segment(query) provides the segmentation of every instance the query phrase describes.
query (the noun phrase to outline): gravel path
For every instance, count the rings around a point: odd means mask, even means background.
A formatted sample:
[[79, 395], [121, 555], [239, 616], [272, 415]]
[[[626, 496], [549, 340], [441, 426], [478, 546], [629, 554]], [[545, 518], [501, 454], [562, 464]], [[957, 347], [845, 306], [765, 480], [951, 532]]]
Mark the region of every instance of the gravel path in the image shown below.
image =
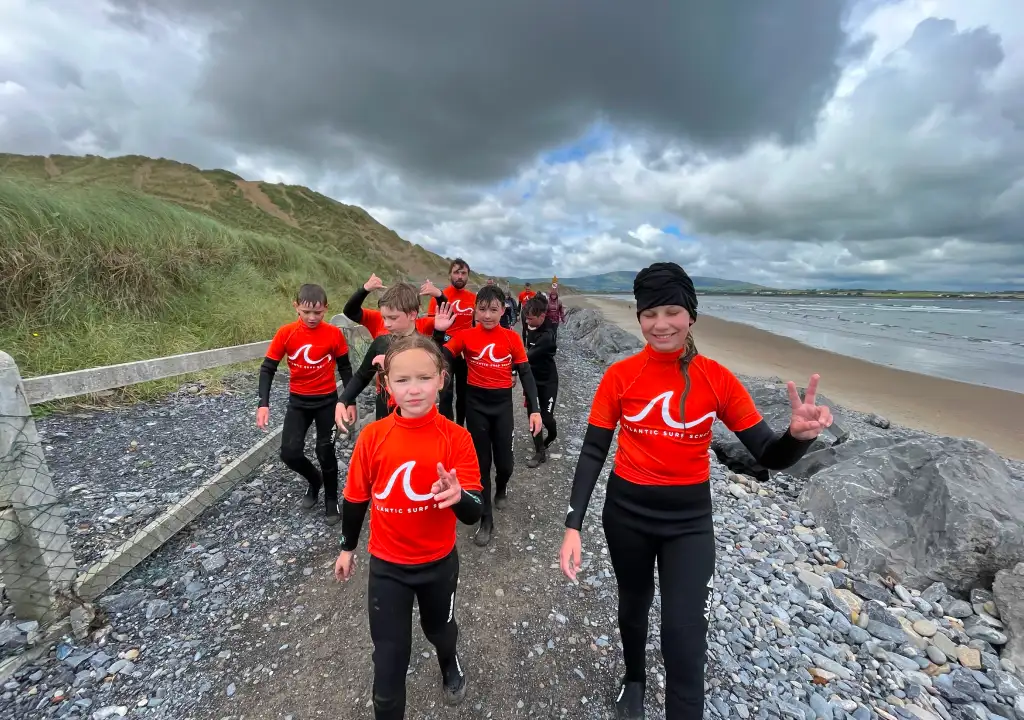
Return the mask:
[[[331, 578], [338, 532], [296, 508], [302, 485], [275, 458], [122, 582], [110, 607], [109, 623], [92, 642], [68, 642], [52, 649], [45, 661], [26, 667], [0, 691], [0, 717], [294, 718], [370, 718], [371, 649], [366, 622], [365, 534], [355, 578], [339, 585]], [[1024, 720], [1024, 686], [995, 650], [1005, 639], [986, 593], [954, 599], [940, 586], [919, 594], [849, 575], [825, 532], [790, 500], [785, 476], [761, 484], [730, 472], [712, 459], [718, 560], [709, 637], [707, 717], [823, 719], [867, 718]], [[517, 414], [517, 464], [507, 509], [496, 517], [496, 537], [487, 549], [473, 546], [471, 529], [459, 526], [462, 579], [457, 609], [461, 630], [460, 646], [471, 683], [466, 702], [457, 712], [440, 704], [436, 659], [415, 624], [407, 718], [577, 718], [584, 720], [612, 717], [612, 693], [622, 671], [615, 616], [616, 590], [600, 524], [605, 484], [599, 483], [583, 533], [584, 565], [577, 584], [564, 579], [557, 566], [563, 515], [589, 404], [603, 369], [563, 340], [559, 355], [562, 390], [558, 410], [560, 438], [548, 463], [533, 471], [525, 468], [530, 446], [522, 413]], [[252, 414], [246, 389], [241, 398], [219, 400], [181, 395], [151, 406], [136, 418], [178, 408], [180, 425], [202, 427], [226, 420], [235, 401], [242, 448], [258, 436], [245, 428]], [[664, 669], [660, 659], [657, 597], [648, 656], [648, 718], [663, 718]], [[112, 431], [123, 415], [99, 415], [81, 429], [104, 427], [103, 438], [117, 437], [109, 455], [121, 455], [131, 433]], [[196, 442], [170, 436], [161, 453], [170, 456]], [[218, 440], [186, 456], [212, 464], [207, 448]], [[93, 507], [108, 507], [109, 499], [101, 497]]]

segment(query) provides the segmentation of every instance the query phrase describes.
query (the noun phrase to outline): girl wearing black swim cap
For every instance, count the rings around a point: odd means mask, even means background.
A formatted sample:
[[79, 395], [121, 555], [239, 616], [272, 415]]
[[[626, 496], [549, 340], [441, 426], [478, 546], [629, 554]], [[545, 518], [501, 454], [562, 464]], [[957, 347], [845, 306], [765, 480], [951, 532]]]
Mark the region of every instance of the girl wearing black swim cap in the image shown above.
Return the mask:
[[812, 376], [802, 401], [793, 383], [788, 384], [793, 416], [786, 432], [777, 435], [764, 421], [748, 392], [727, 368], [697, 352], [690, 330], [697, 316], [697, 298], [692, 281], [676, 263], [655, 263], [638, 273], [634, 282], [637, 316], [647, 344], [641, 351], [608, 367], [595, 395], [573, 483], [560, 559], [563, 572], [574, 580], [581, 558], [580, 532], [587, 507], [618, 426], [618, 448], [608, 483], [602, 521], [618, 587], [618, 616], [626, 670], [615, 699], [616, 716], [633, 720], [644, 717], [648, 617], [654, 594], [654, 565], [658, 564], [662, 607], [661, 647], [666, 669], [665, 720], [702, 720], [704, 712], [704, 673], [715, 559], [715, 548], [708, 454], [715, 418], [722, 420], [765, 469], [782, 469], [796, 462], [832, 419], [828, 408], [814, 404], [818, 375]]

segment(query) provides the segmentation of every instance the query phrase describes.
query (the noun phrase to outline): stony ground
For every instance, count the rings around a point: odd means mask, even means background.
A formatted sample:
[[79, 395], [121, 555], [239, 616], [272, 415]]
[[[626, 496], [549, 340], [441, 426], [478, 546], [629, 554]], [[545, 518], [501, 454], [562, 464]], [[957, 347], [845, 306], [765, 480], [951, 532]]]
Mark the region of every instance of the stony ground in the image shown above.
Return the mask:
[[[0, 689], [0, 718], [103, 717], [198, 718], [370, 718], [371, 650], [366, 621], [365, 551], [352, 581], [337, 584], [332, 576], [338, 533], [325, 527], [318, 513], [304, 514], [296, 506], [302, 485], [274, 459], [123, 581], [105, 601], [109, 623], [86, 642], [67, 638], [38, 663], [24, 667]], [[1006, 639], [990, 597], [953, 598], [939, 585], [919, 594], [849, 575], [828, 536], [789, 499], [787, 482], [759, 484], [712, 462], [718, 558], [709, 642], [707, 717], [752, 718], [868, 718], [1024, 720], [1024, 686], [995, 651]], [[466, 703], [456, 711], [440, 704], [436, 660], [417, 625], [409, 677], [409, 718], [577, 718], [584, 720], [613, 717], [611, 699], [622, 668], [615, 616], [615, 585], [600, 525], [604, 483], [598, 486], [583, 533], [584, 565], [578, 584], [564, 579], [557, 566], [563, 515], [590, 399], [603, 368], [564, 342], [559, 355], [562, 389], [558, 410], [561, 436], [548, 463], [533, 471], [524, 467], [530, 446], [523, 415], [517, 418], [517, 465], [507, 509], [496, 517], [496, 537], [487, 549], [471, 544], [472, 528], [460, 527], [461, 580], [457, 611], [463, 659], [471, 682]], [[143, 411], [150, 414], [177, 409], [177, 425], [198, 430], [240, 413], [239, 434], [250, 421], [252, 401], [244, 392], [235, 400], [180, 395]], [[92, 458], [120, 468], [130, 432], [115, 431], [121, 416], [98, 415], [80, 426], [65, 418], [43, 428], [69, 434], [94, 432]], [[648, 718], [663, 718], [664, 668], [660, 661], [657, 598], [649, 648]], [[168, 468], [178, 466], [175, 456], [215, 463], [188, 428], [161, 441]], [[103, 491], [90, 487], [94, 510], [117, 506], [118, 481], [109, 478]], [[0, 630], [0, 646], [15, 647], [24, 636], [15, 621]], [[224, 453], [236, 452], [258, 436], [252, 433]], [[104, 454], [102, 442], [117, 437]], [[216, 438], [206, 448], [228, 444]]]

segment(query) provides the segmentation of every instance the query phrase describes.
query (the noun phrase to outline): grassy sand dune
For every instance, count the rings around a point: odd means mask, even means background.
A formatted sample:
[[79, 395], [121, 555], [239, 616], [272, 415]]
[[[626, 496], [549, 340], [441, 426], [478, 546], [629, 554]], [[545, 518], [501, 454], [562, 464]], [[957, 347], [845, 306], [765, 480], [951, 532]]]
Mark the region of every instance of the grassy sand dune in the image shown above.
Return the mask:
[[26, 377], [268, 339], [276, 328], [293, 317], [289, 302], [300, 284], [313, 281], [326, 287], [332, 313], [340, 312], [346, 297], [374, 271], [386, 281], [431, 279], [439, 283], [447, 277], [448, 260], [404, 240], [357, 207], [345, 205], [304, 187], [248, 181], [223, 170], [203, 171], [183, 163], [132, 156], [119, 158], [0, 155], [0, 347], [14, 357]]

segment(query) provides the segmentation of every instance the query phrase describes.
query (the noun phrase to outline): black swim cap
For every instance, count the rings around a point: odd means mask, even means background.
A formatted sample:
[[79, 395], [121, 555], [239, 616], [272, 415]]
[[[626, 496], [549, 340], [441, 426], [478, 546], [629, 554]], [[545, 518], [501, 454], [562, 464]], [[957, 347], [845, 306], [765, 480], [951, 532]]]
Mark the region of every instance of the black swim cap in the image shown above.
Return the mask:
[[634, 280], [633, 290], [637, 305], [638, 314], [649, 308], [667, 305], [677, 305], [686, 308], [692, 320], [696, 318], [698, 301], [695, 289], [691, 279], [678, 264], [671, 262], [657, 262], [638, 272]]

